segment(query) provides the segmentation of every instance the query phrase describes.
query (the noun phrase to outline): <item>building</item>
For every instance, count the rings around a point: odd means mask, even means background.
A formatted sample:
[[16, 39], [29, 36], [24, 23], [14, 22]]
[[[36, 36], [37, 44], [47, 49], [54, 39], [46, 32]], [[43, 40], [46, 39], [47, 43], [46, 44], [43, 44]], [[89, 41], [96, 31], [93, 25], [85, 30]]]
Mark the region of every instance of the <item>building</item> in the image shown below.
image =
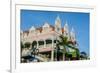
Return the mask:
[[[59, 39], [59, 35], [63, 34], [64, 36], [68, 36], [68, 39], [73, 42], [76, 42], [75, 33], [73, 27], [71, 31], [70, 32], [68, 26], [67, 21], [62, 29], [61, 25], [61, 21], [59, 16], [55, 19], [55, 23], [54, 26], [53, 26], [46, 22], [44, 24], [42, 27], [36, 28], [33, 26], [28, 30], [26, 31], [21, 31], [21, 41], [23, 44], [27, 42], [31, 42], [30, 43], [34, 42], [38, 43], [36, 44], [36, 48], [40, 49], [39, 50], [39, 53], [43, 55], [49, 55], [49, 58], [52, 60], [54, 60], [54, 52], [57, 38], [58, 39]], [[73, 51], [72, 49], [71, 51]]]

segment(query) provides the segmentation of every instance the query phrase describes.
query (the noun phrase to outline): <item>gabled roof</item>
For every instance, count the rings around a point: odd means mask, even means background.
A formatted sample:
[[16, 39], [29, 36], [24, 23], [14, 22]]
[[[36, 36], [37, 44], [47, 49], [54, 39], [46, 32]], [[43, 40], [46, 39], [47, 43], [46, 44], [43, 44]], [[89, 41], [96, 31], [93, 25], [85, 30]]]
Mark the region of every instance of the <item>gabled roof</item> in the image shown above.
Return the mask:
[[30, 31], [35, 30], [35, 27], [33, 26], [28, 30]]

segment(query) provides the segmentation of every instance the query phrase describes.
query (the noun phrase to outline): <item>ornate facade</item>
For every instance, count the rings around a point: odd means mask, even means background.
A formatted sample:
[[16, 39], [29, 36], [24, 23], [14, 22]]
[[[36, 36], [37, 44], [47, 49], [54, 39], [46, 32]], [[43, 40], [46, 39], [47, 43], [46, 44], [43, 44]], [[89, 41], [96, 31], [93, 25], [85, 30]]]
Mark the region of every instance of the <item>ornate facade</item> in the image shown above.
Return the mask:
[[[26, 31], [21, 31], [21, 42], [25, 43], [28, 42], [32, 43], [34, 41], [38, 42], [37, 43], [36, 48], [38, 48], [40, 53], [52, 52], [50, 53], [53, 54], [53, 50], [54, 50], [56, 44], [55, 40], [59, 39], [59, 35], [63, 34], [64, 36], [68, 36], [68, 39], [74, 42], [76, 41], [74, 29], [72, 27], [72, 29], [70, 32], [69, 29], [67, 22], [65, 24], [63, 28], [61, 25], [61, 21], [59, 16], [55, 19], [55, 23], [54, 26], [53, 26], [46, 22], [44, 24], [42, 27], [36, 28], [33, 26], [28, 30]], [[53, 59], [53, 55], [52, 54], [51, 59]]]

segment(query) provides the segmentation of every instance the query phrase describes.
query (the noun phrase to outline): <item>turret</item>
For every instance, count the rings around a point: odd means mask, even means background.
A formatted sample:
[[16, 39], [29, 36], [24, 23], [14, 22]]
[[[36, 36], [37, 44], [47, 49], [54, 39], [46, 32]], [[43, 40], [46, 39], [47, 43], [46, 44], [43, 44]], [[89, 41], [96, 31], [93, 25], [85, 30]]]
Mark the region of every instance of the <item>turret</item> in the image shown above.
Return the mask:
[[35, 31], [35, 27], [33, 25], [29, 30], [29, 32], [34, 32]]
[[60, 34], [61, 34], [61, 21], [59, 16], [58, 15], [55, 21], [55, 31]]
[[75, 32], [73, 27], [70, 33], [71, 40], [72, 42], [76, 42], [76, 37]]
[[66, 22], [64, 26], [64, 36], [70, 37], [69, 36], [69, 29], [67, 21]]

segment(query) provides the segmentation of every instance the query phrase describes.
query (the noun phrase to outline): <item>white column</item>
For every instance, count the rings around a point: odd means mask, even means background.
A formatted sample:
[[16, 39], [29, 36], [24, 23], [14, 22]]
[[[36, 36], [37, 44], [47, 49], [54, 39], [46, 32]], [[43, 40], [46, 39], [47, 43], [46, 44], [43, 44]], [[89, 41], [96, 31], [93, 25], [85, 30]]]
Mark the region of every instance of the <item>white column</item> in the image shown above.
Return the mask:
[[51, 57], [51, 61], [54, 61], [54, 41], [52, 37], [52, 46]]
[[32, 49], [32, 44], [31, 44], [29, 49]]
[[38, 41], [37, 40], [37, 50], [39, 47]]
[[46, 41], [44, 39], [44, 48], [46, 48]]
[[52, 37], [52, 49], [54, 46], [54, 41]]

